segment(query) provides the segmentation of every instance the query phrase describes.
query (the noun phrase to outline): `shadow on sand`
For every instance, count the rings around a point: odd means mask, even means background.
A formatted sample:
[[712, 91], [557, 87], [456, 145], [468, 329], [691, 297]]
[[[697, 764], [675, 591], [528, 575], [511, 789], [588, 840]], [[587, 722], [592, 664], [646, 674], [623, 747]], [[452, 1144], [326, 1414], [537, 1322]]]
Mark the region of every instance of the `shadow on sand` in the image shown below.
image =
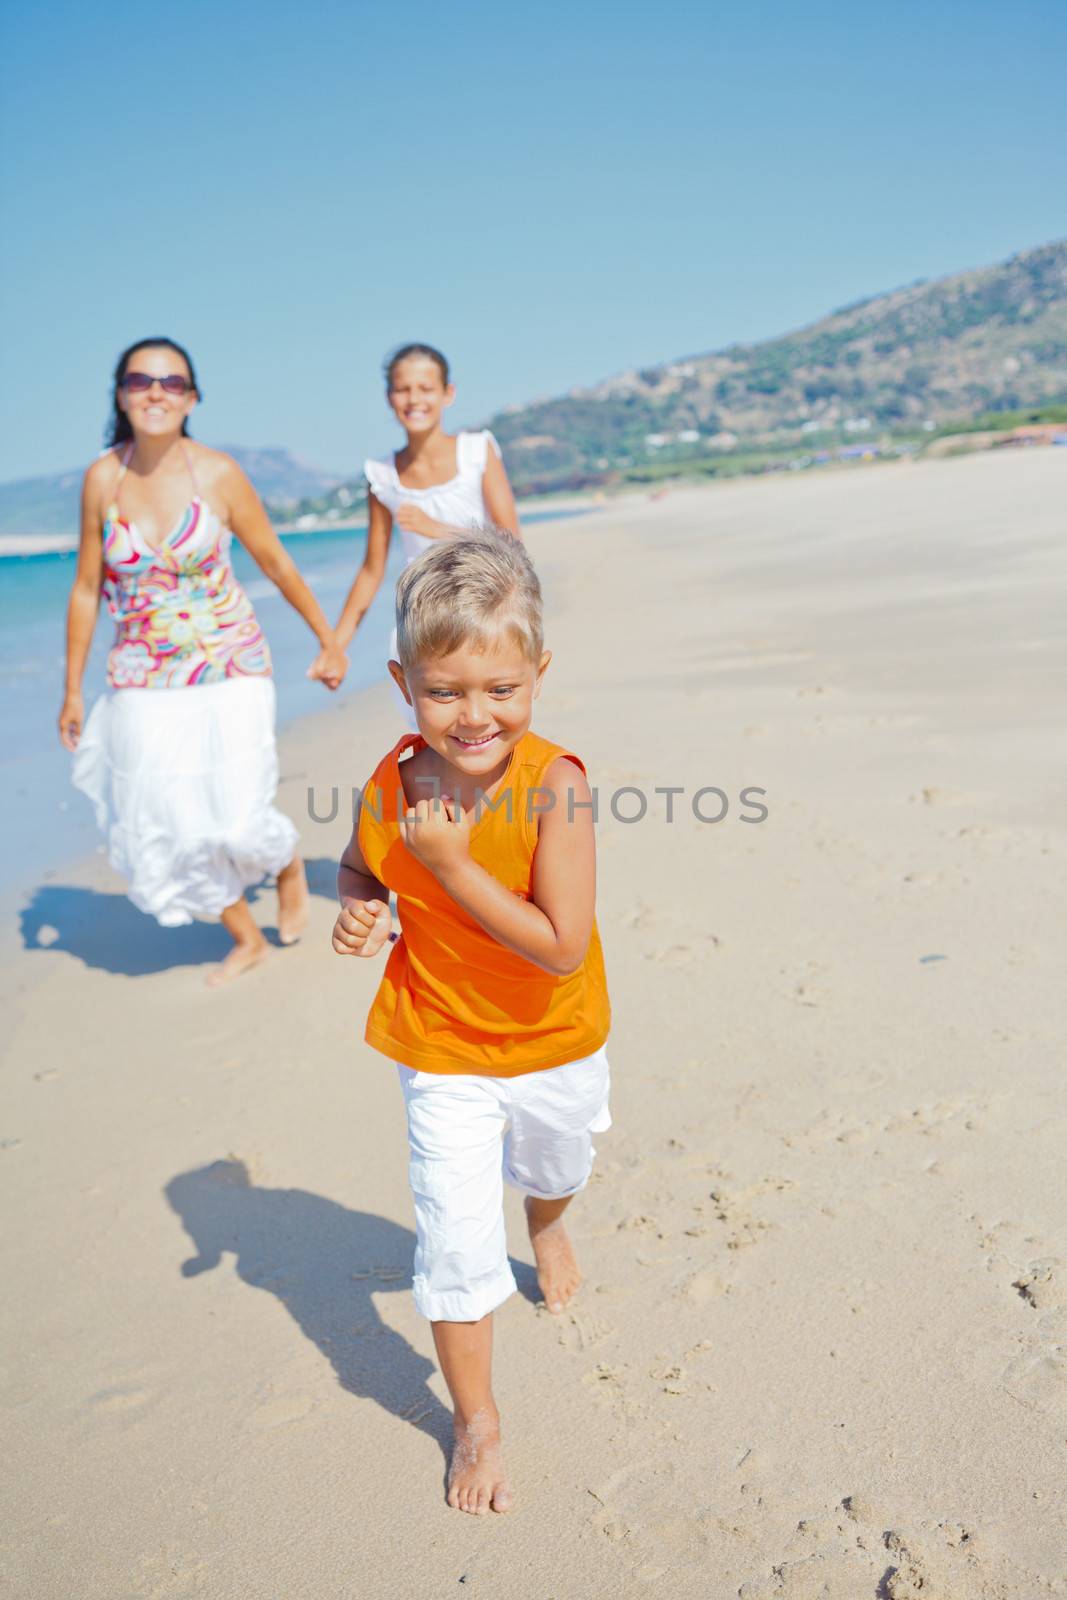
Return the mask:
[[[91, 968], [128, 976], [143, 976], [177, 967], [213, 964], [222, 960], [231, 946], [225, 930], [218, 923], [198, 922], [175, 928], [163, 928], [152, 918], [137, 910], [124, 895], [73, 885], [50, 885], [38, 888], [20, 914], [20, 932], [24, 948], [36, 952], [57, 952], [71, 956]], [[331, 857], [305, 860], [310, 892], [332, 901], [335, 895], [336, 861]], [[273, 884], [265, 884], [248, 890], [248, 899], [253, 905], [264, 895], [273, 910]], [[264, 930], [272, 943], [278, 944], [276, 929], [268, 927]]]
[[224, 1253], [233, 1253], [239, 1278], [250, 1286], [275, 1295], [299, 1327], [330, 1362], [344, 1391], [369, 1399], [434, 1439], [446, 1454], [452, 1438], [452, 1415], [426, 1384], [435, 1366], [381, 1320], [373, 1295], [409, 1289], [414, 1236], [410, 1230], [373, 1214], [356, 1211], [304, 1190], [261, 1188], [252, 1183], [244, 1163], [231, 1157], [175, 1177], [166, 1185], [165, 1195], [192, 1240], [196, 1253], [181, 1265], [182, 1276], [195, 1277], [218, 1266]]

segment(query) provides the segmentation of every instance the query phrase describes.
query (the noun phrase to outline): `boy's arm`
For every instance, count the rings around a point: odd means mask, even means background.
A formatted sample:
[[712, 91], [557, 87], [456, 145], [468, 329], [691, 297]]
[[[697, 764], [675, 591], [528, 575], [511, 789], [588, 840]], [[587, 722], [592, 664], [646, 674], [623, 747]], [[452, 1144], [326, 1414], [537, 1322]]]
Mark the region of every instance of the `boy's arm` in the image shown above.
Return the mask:
[[562, 757], [551, 764], [541, 787], [555, 798], [540, 814], [538, 843], [534, 858], [530, 901], [519, 898], [471, 858], [467, 845], [468, 831], [433, 810], [434, 802], [420, 802], [420, 819], [404, 831], [410, 848], [433, 872], [447, 892], [499, 943], [553, 975], [564, 976], [576, 971], [584, 959], [592, 929], [595, 904], [595, 843], [589, 787], [582, 771]]
[[332, 944], [335, 953], [368, 956], [376, 954], [389, 939], [391, 927], [388, 888], [369, 872], [359, 847], [357, 817], [350, 840], [343, 853], [338, 867], [337, 888], [341, 909], [333, 931]]

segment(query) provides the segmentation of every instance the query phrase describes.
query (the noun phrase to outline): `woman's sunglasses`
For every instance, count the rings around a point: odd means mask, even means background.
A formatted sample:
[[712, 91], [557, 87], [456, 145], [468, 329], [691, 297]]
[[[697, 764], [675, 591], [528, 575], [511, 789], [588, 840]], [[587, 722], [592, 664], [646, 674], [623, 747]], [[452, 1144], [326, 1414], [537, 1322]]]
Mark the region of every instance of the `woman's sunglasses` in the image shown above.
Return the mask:
[[182, 396], [194, 387], [191, 381], [182, 375], [170, 374], [161, 377], [137, 371], [131, 371], [126, 373], [120, 381], [121, 387], [132, 393], [147, 392], [155, 382], [168, 394]]

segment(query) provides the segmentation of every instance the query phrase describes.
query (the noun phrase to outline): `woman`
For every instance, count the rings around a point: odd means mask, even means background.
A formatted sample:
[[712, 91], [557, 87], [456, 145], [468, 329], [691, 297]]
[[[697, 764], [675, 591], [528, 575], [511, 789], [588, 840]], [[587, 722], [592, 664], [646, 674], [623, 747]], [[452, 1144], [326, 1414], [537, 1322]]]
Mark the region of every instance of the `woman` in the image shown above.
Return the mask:
[[[294, 824], [272, 806], [278, 778], [274, 731], [275, 700], [269, 651], [247, 595], [235, 579], [229, 553], [232, 531], [317, 636], [321, 649], [308, 673], [335, 690], [348, 665], [319, 605], [282, 546], [251, 484], [233, 460], [188, 438], [188, 419], [201, 395], [188, 352], [168, 338], [152, 338], [128, 347], [116, 365], [110, 449], [87, 470], [83, 487], [80, 550], [68, 612], [66, 693], [58, 725], [63, 744], [76, 753], [73, 780], [94, 802], [113, 866], [127, 877], [131, 901], [165, 926], [184, 925], [197, 916], [219, 916], [235, 947], [206, 980], [212, 986], [231, 980], [261, 962], [269, 949], [243, 894], [267, 874], [277, 877], [279, 939], [284, 945], [296, 942], [308, 922], [308, 889]], [[82, 679], [103, 591], [117, 624], [108, 660], [109, 694], [97, 703], [83, 732]]]
[[[383, 578], [394, 523], [399, 527], [406, 565], [437, 540], [479, 525], [492, 524], [519, 535], [520, 528], [514, 498], [497, 443], [488, 430], [450, 435], [443, 430], [444, 411], [456, 397], [445, 355], [427, 344], [407, 344], [395, 352], [385, 366], [387, 401], [407, 438], [403, 449], [385, 458], [364, 463], [368, 489], [368, 532], [364, 559], [337, 623], [337, 643], [346, 649], [375, 596]], [[398, 693], [406, 717], [411, 715]]]

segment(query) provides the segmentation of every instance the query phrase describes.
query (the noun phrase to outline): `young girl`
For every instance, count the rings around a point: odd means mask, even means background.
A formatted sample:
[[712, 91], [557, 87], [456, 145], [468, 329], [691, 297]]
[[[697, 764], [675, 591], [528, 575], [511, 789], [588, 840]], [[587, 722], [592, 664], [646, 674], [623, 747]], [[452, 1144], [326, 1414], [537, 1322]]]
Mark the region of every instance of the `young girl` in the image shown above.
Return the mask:
[[360, 817], [337, 874], [341, 906], [332, 941], [337, 954], [370, 957], [386, 947], [390, 937], [389, 892], [395, 890], [401, 926], [368, 1019], [366, 1041], [397, 1063], [407, 1112], [417, 1232], [414, 1284], [416, 1308], [432, 1322], [436, 1351], [455, 1407], [455, 1444], [449, 1473], [448, 1502], [467, 1512], [506, 1511], [512, 1501], [500, 1454], [499, 1418], [491, 1387], [492, 1313], [514, 1290], [502, 1215], [503, 1181], [523, 1193], [540, 1286], [550, 1312], [561, 1312], [581, 1282], [562, 1214], [591, 1175], [593, 1134], [609, 1127], [606, 1043], [611, 1015], [595, 917], [595, 849], [590, 792], [579, 757], [530, 731], [533, 708], [550, 655], [543, 648], [539, 585], [523, 546], [509, 536], [487, 532], [438, 544], [406, 570], [397, 588], [399, 655], [389, 669], [416, 714], [419, 734], [405, 736], [379, 764], [363, 793]]
[[[447, 360], [439, 351], [425, 344], [407, 344], [387, 361], [385, 376], [388, 402], [407, 437], [403, 449], [381, 460], [366, 460], [364, 469], [368, 485], [368, 532], [364, 561], [342, 609], [335, 633], [341, 648], [346, 648], [371, 604], [384, 576], [394, 522], [399, 527], [406, 566], [432, 543], [478, 525], [493, 524], [518, 535], [519, 525], [515, 502], [499, 450], [491, 432], [446, 434], [442, 416], [455, 397]], [[390, 654], [396, 656], [395, 633]]]
[[[188, 438], [187, 420], [201, 396], [189, 354], [170, 339], [153, 337], [128, 347], [116, 366], [110, 446], [85, 474], [78, 566], [68, 608], [66, 693], [58, 724], [63, 744], [75, 753], [73, 781], [92, 799], [108, 839], [110, 863], [128, 879], [132, 903], [167, 927], [220, 916], [235, 946], [208, 978], [210, 985], [230, 980], [261, 961], [269, 949], [243, 894], [266, 875], [277, 877], [280, 942], [295, 943], [308, 921], [308, 890], [293, 823], [272, 806], [277, 780], [271, 658], [251, 604], [234, 575], [229, 554], [232, 530], [314, 633], [321, 647], [308, 675], [336, 689], [348, 665], [319, 606], [276, 535], [252, 486], [233, 459]], [[108, 661], [108, 694], [97, 702], [85, 728], [81, 683], [103, 592], [117, 627]]]

